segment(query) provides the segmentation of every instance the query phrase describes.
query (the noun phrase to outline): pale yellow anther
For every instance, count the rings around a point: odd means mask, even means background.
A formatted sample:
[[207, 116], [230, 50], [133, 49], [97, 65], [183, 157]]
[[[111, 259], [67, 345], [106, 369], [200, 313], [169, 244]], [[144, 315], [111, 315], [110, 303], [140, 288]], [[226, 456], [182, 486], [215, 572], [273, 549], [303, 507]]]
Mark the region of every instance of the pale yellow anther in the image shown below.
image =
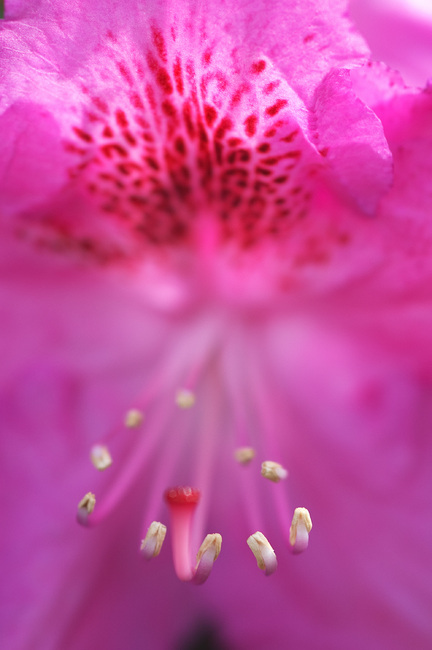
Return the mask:
[[234, 450], [234, 456], [237, 462], [243, 465], [249, 464], [255, 456], [256, 454], [255, 450], [251, 447], [242, 447]]
[[291, 546], [295, 545], [297, 539], [298, 529], [301, 528], [309, 534], [312, 528], [312, 523], [309, 511], [306, 508], [300, 507], [295, 509], [291, 524], [290, 531], [289, 541]]
[[276, 462], [270, 461], [266, 461], [262, 463], [261, 470], [261, 475], [266, 478], [276, 483], [284, 479], [288, 476], [288, 471], [280, 464]]
[[83, 513], [90, 514], [93, 512], [96, 503], [96, 499], [94, 493], [88, 492], [81, 500], [78, 505], [78, 510]]
[[215, 561], [219, 555], [221, 550], [222, 538], [220, 534], [216, 533], [217, 534], [208, 534], [201, 545], [199, 550], [197, 554], [196, 562], [197, 566], [198, 566], [203, 556], [207, 551], [212, 550], [214, 553], [214, 557], [213, 561]]
[[137, 409], [130, 409], [126, 414], [124, 422], [125, 426], [129, 428], [135, 428], [139, 426], [143, 421], [144, 417], [142, 412]]
[[269, 575], [275, 571], [277, 567], [277, 561], [275, 552], [267, 539], [259, 530], [247, 539], [247, 544], [256, 558], [258, 567]]
[[107, 447], [103, 445], [94, 445], [91, 449], [90, 456], [92, 464], [100, 471], [102, 471], [111, 466], [112, 462], [112, 458], [110, 453]]
[[186, 389], [179, 389], [176, 394], [175, 401], [178, 406], [183, 409], [188, 409], [192, 407], [195, 403], [195, 397], [194, 393], [190, 390]]
[[158, 556], [161, 550], [166, 534], [166, 526], [159, 522], [153, 521], [149, 527], [146, 534], [146, 537], [142, 540], [140, 549], [142, 554], [149, 559]]

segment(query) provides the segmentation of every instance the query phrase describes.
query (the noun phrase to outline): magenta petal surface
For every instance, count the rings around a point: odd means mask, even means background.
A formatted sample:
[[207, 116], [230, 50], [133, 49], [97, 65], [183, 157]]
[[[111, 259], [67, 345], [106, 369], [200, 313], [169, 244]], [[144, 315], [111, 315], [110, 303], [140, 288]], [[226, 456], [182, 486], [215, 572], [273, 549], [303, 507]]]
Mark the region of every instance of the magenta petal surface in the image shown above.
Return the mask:
[[379, 119], [361, 102], [352, 89], [348, 70], [331, 72], [318, 87], [315, 93], [314, 115], [313, 122], [317, 135], [317, 145], [322, 154], [326, 156], [340, 183], [347, 188], [361, 209], [370, 214], [374, 212], [384, 191], [389, 188], [392, 180], [392, 158]]
[[[399, 74], [367, 59], [367, 47], [346, 16], [347, 3], [336, 0], [188, 2], [21, 2], [10, 0], [0, 32], [0, 323], [0, 471], [5, 487], [1, 611], [8, 650], [179, 649], [192, 630], [207, 623], [217, 629], [227, 650], [297, 647], [307, 650], [426, 649], [431, 648], [431, 495], [432, 231], [432, 95], [405, 86]], [[222, 534], [222, 550], [205, 585], [196, 589], [177, 580], [170, 559], [168, 513], [161, 497], [166, 487], [195, 486], [203, 493], [191, 537], [191, 563], [207, 531]], [[314, 523], [307, 552], [293, 557], [288, 542], [290, 519], [296, 506], [309, 508]], [[267, 536], [277, 555], [278, 570], [268, 579], [258, 569], [245, 540], [258, 529]], [[167, 542], [150, 564], [138, 556], [142, 532], [155, 520], [168, 524]], [[114, 463], [106, 472], [97, 472], [88, 458], [91, 445], [108, 440]], [[77, 505], [87, 491], [96, 493], [96, 505], [85, 530], [75, 523]], [[259, 475], [261, 462], [280, 461], [288, 478], [275, 484]], [[133, 406], [143, 409], [142, 428], [126, 428], [123, 416]], [[246, 467], [234, 462], [234, 451], [252, 445], [256, 455]], [[190, 391], [193, 404], [179, 406], [178, 391]]]
[[408, 1], [393, 3], [387, 1], [363, 0], [351, 0], [349, 4], [350, 14], [354, 22], [365, 38], [371, 50], [371, 55], [374, 60], [382, 61], [401, 73], [407, 84], [423, 87], [431, 75], [432, 63], [432, 19], [429, 2], [412, 3]]

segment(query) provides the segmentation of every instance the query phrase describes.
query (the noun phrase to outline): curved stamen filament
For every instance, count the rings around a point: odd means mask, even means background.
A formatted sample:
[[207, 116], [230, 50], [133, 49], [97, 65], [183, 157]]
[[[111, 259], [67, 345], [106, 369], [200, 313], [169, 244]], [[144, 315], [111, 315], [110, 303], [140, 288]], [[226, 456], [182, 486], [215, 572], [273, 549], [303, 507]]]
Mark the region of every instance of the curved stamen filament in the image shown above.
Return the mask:
[[108, 492], [100, 498], [98, 508], [88, 518], [89, 525], [95, 525], [104, 519], [117, 505], [137, 478], [140, 472], [142, 471], [146, 461], [150, 460], [157, 446], [163, 444], [163, 437], [160, 435], [167, 432], [166, 412], [162, 409], [156, 413], [152, 423], [138, 439], [126, 461], [121, 462], [119, 472], [113, 479], [112, 483]]
[[[265, 439], [267, 443], [268, 447], [266, 451], [270, 451], [273, 457], [279, 458], [278, 447], [276, 443], [279, 424], [275, 417], [274, 398], [272, 404], [272, 408], [268, 408], [268, 401], [266, 389], [262, 379], [266, 374], [263, 370], [265, 367], [264, 359], [259, 362], [255, 359], [255, 363], [250, 363], [250, 372], [248, 372], [248, 377], [252, 384], [251, 390], [255, 397], [254, 401]], [[286, 493], [280, 485], [274, 491], [274, 499], [280, 524], [283, 532], [288, 542], [290, 531], [291, 522], [288, 514], [290, 509]], [[287, 477], [288, 473], [285, 468], [276, 463], [272, 462], [271, 465], [276, 466], [275, 471], [275, 478], [272, 479], [275, 483]], [[269, 463], [263, 463], [264, 466]]]
[[217, 457], [219, 449], [220, 431], [219, 427], [221, 407], [220, 399], [221, 389], [218, 374], [211, 366], [212, 362], [210, 359], [207, 380], [200, 394], [200, 402], [202, 415], [201, 426], [196, 443], [196, 456], [194, 482], [200, 486], [202, 496], [199, 508], [196, 513], [194, 527], [192, 533], [192, 543], [194, 548], [201, 542], [207, 519], [210, 502], [209, 496], [212, 492], [212, 485], [214, 478], [214, 470], [217, 463]]
[[160, 516], [161, 504], [161, 495], [168, 482], [167, 478], [174, 474], [176, 466], [181, 465], [182, 455], [185, 451], [185, 442], [187, 447], [192, 446], [185, 441], [190, 441], [189, 432], [186, 428], [184, 423], [179, 422], [179, 416], [175, 413], [177, 435], [170, 438], [169, 454], [165, 453], [161, 454], [156, 458], [158, 462], [153, 463], [154, 477], [150, 484], [148, 495], [144, 511], [143, 522], [144, 527], [142, 532], [143, 537], [149, 522], [155, 520]]

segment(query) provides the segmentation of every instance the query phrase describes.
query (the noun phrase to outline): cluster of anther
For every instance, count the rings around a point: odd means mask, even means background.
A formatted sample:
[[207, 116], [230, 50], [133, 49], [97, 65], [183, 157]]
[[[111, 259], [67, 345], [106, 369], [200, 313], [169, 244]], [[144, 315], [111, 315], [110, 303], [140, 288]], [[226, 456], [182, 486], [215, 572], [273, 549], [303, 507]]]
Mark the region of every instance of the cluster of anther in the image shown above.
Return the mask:
[[[215, 46], [202, 43], [202, 52], [192, 58], [183, 52], [177, 43], [173, 28], [168, 43], [160, 30], [153, 25], [146, 52], [123, 53], [117, 37], [110, 33], [103, 49], [108, 69], [104, 81], [98, 79], [91, 88], [83, 85], [83, 109], [64, 146], [71, 156], [69, 173], [74, 183], [87, 193], [88, 201], [113, 229], [110, 240], [109, 229], [102, 235], [71, 224], [60, 224], [58, 216], [51, 224], [59, 236], [65, 231], [70, 246], [74, 243], [85, 252], [103, 258], [143, 252], [153, 247], [185, 244], [193, 240], [196, 224], [203, 214], [214, 221], [221, 243], [231, 241], [244, 250], [266, 240], [282, 239], [307, 215], [312, 178], [323, 161], [319, 154], [306, 140], [299, 121], [300, 101], [268, 59], [261, 57], [250, 63], [248, 72], [238, 73], [239, 65], [232, 54], [221, 59]], [[117, 231], [122, 233], [124, 247], [114, 243]], [[116, 99], [112, 98], [114, 88], [118, 88]]]
[[[166, 489], [164, 497], [169, 509], [174, 568], [179, 580], [201, 584], [206, 581], [221, 550], [222, 538], [219, 533], [207, 534], [196, 555], [196, 561], [192, 561], [191, 541], [195, 511], [199, 503], [201, 494], [199, 489], [185, 486], [179, 486]], [[271, 575], [277, 568], [276, 554], [265, 535], [259, 530], [247, 538], [247, 544], [256, 558], [258, 567], [264, 571], [265, 575]], [[300, 553], [307, 549], [312, 523], [308, 510], [304, 508], [296, 508], [292, 519], [288, 540], [294, 553]], [[166, 525], [158, 521], [152, 521], [140, 546], [142, 556], [149, 560], [159, 555], [167, 532]], [[88, 492], [78, 504], [78, 521], [84, 525], [97, 523], [94, 513], [96, 502], [95, 494]], [[107, 445], [94, 445], [89, 456], [93, 464], [100, 471], [106, 470], [113, 462]], [[281, 464], [271, 461], [264, 461], [261, 466], [261, 473], [264, 478], [276, 483], [288, 477], [288, 472]], [[242, 465], [248, 465], [256, 455], [252, 447], [243, 447], [235, 450], [234, 457]], [[140, 426], [143, 419], [140, 411], [133, 409], [126, 414], [125, 423], [126, 427], [135, 428]], [[188, 408], [194, 404], [190, 400], [187, 405], [183, 403], [182, 408]], [[192, 395], [192, 391], [186, 391]]]

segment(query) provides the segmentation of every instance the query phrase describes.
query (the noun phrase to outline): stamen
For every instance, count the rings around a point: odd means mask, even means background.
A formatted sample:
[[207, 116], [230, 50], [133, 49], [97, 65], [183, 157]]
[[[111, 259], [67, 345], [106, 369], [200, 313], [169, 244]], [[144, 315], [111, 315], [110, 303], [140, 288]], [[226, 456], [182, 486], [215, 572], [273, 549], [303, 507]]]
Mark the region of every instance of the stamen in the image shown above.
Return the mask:
[[221, 550], [222, 538], [220, 534], [216, 533], [214, 534], [208, 534], [201, 545], [197, 555], [194, 579], [194, 584], [201, 584], [205, 582], [209, 576], [212, 570], [213, 564], [219, 555]]
[[143, 421], [144, 417], [142, 412], [137, 409], [130, 409], [126, 414], [124, 422], [125, 426], [129, 428], [137, 428]]
[[89, 491], [81, 500], [78, 505], [78, 509], [77, 516], [78, 522], [83, 525], [87, 525], [88, 517], [93, 511], [95, 507], [96, 501], [95, 495]]
[[239, 464], [246, 465], [252, 461], [256, 454], [255, 450], [251, 447], [242, 447], [234, 450], [234, 456], [236, 460]]
[[265, 575], [269, 576], [277, 569], [277, 559], [274, 551], [267, 539], [259, 530], [247, 539], [247, 543], [256, 558], [258, 567], [265, 572]]
[[300, 507], [295, 509], [291, 525], [289, 541], [292, 547], [294, 553], [300, 553], [306, 550], [308, 546], [309, 534], [312, 528], [312, 523], [309, 511], [305, 508]]
[[272, 461], [266, 461], [262, 463], [261, 470], [261, 475], [266, 478], [273, 482], [277, 483], [281, 480], [286, 479], [288, 475], [288, 471], [280, 464]]
[[154, 521], [149, 527], [145, 539], [142, 541], [140, 549], [142, 555], [148, 560], [159, 555], [163, 543], [166, 535], [166, 526], [159, 522]]
[[195, 395], [191, 390], [187, 389], [179, 389], [176, 394], [176, 398], [175, 399], [176, 403], [180, 408], [184, 409], [188, 409], [192, 407], [195, 403]]
[[106, 469], [112, 465], [112, 458], [110, 453], [108, 449], [105, 445], [94, 445], [91, 449], [90, 455], [91, 461], [97, 470], [102, 471]]

